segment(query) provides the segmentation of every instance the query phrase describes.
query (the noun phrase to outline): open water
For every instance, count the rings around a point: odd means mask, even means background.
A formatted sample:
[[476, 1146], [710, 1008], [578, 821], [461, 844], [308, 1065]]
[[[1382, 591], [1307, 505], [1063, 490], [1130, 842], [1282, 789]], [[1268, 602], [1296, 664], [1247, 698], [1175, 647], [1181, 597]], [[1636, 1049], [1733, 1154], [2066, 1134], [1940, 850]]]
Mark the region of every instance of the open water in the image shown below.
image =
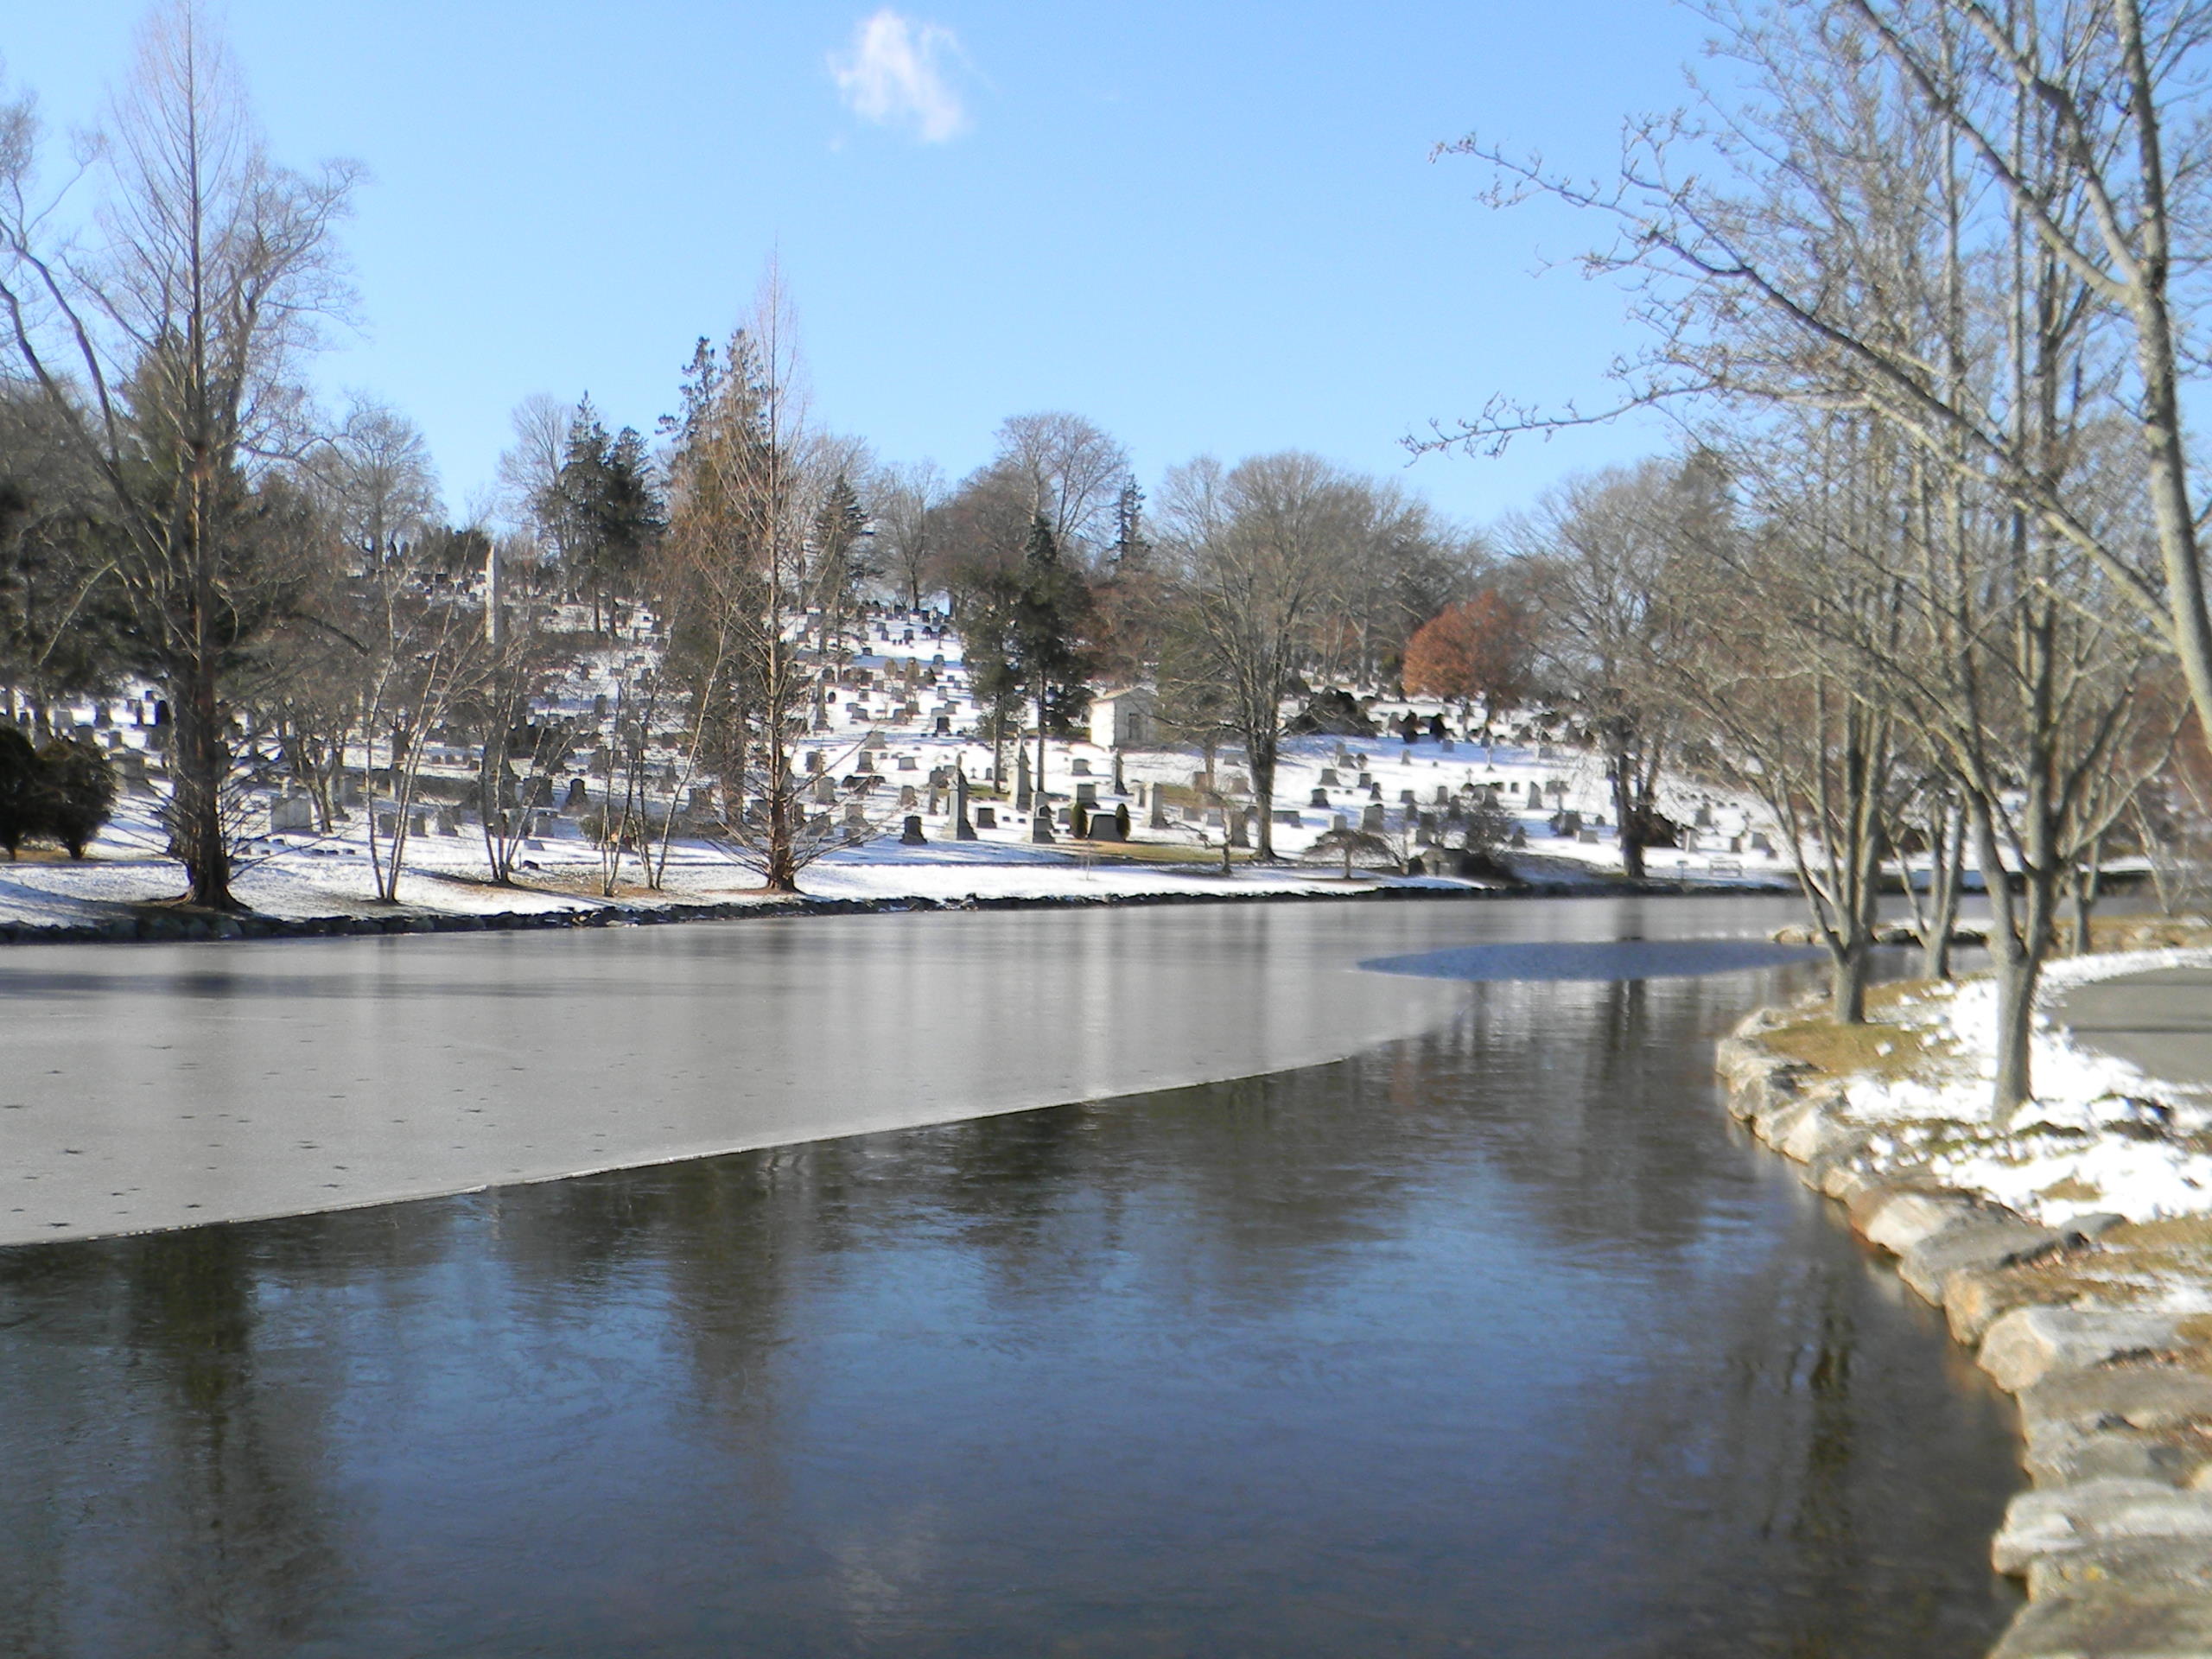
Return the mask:
[[[1604, 932], [1757, 931], [1789, 916], [1766, 905], [1607, 906], [1459, 906], [1484, 946], [1580, 938], [1573, 950], [1391, 963], [1468, 980], [1432, 1027], [1339, 1061], [1251, 1078], [334, 1213], [0, 1249], [0, 1653], [13, 1656], [1970, 1656], [1986, 1649], [2016, 1603], [1987, 1568], [1987, 1540], [2018, 1480], [2010, 1410], [1828, 1207], [1726, 1122], [1711, 1080], [1711, 1040], [1750, 1007], [1804, 981], [1806, 967], [1693, 950], [1587, 951]], [[1404, 923], [1379, 918], [1357, 960], [1407, 954]], [[1045, 917], [1077, 940], [1097, 917]]]

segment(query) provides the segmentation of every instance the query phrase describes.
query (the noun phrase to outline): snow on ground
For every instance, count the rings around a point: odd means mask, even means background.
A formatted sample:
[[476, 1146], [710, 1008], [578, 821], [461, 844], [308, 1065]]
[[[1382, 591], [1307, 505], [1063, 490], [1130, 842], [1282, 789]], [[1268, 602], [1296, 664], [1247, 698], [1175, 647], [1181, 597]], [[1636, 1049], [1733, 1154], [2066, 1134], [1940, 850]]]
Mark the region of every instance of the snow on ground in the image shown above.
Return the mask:
[[[927, 613], [864, 618], [844, 665], [868, 681], [826, 690], [821, 729], [798, 745], [833, 779], [850, 777], [864, 744], [880, 758], [866, 810], [882, 836], [832, 854], [801, 874], [804, 890], [824, 897], [1053, 897], [1219, 890], [1312, 891], [1341, 867], [1306, 855], [1332, 826], [1363, 827], [1379, 809], [1389, 840], [1417, 852], [1418, 821], [1487, 789], [1526, 837], [1515, 860], [1532, 880], [1600, 884], [1618, 874], [1620, 855], [1601, 759], [1546, 737], [1538, 720], [1501, 722], [1507, 741], [1311, 736], [1287, 739], [1276, 780], [1274, 845], [1288, 863], [1219, 873], [1224, 823], [1187, 793], [1205, 766], [1196, 750], [1122, 749], [1070, 741], [1048, 744], [1045, 784], [1057, 804], [1086, 785], [1102, 809], [1128, 808], [1135, 849], [1066, 840], [1039, 846], [1008, 801], [976, 798], [997, 821], [969, 843], [955, 840], [949, 789], [932, 799], [930, 776], [957, 766], [981, 786], [990, 778], [995, 757], [969, 690], [958, 640], [939, 617]], [[550, 701], [549, 712], [577, 723], [575, 767], [556, 780], [556, 804], [581, 778], [588, 798], [582, 810], [540, 812], [517, 870], [519, 887], [493, 887], [480, 830], [470, 815], [426, 804], [408, 846], [400, 900], [410, 910], [461, 913], [574, 909], [603, 904], [601, 854], [579, 822], [605, 789], [589, 759], [621, 701], [624, 676], [651, 659], [652, 638], [633, 625], [631, 633], [586, 652]], [[162, 785], [149, 695], [81, 705], [74, 718], [151, 780], [135, 785], [81, 866], [38, 857], [0, 868], [0, 924], [62, 925], [111, 917], [114, 906], [173, 898], [185, 885], [154, 817]], [[376, 912], [365, 806], [327, 834], [264, 832], [243, 849], [234, 889], [254, 910], [286, 919]], [[1688, 848], [1649, 854], [1650, 874], [1694, 884], [1788, 886], [1790, 873], [1749, 803], [1719, 791], [1674, 788], [1660, 804], [1693, 830]], [[648, 891], [634, 857], [622, 862], [616, 902], [732, 902], [758, 892], [756, 875], [713, 843], [679, 838], [671, 849], [663, 890]], [[425, 792], [459, 798], [474, 790], [471, 757], [434, 741], [426, 747]], [[657, 746], [651, 756], [662, 790], [678, 793], [693, 781], [678, 749]], [[1425, 722], [1443, 706], [1418, 701], [1372, 704], [1377, 728], [1410, 711]], [[1235, 793], [1249, 782], [1242, 758], [1231, 748], [1217, 756], [1216, 779]], [[926, 846], [900, 846], [896, 832], [907, 813], [922, 817]], [[357, 749], [348, 759], [357, 772], [390, 760]], [[1149, 786], [1164, 786], [1156, 823]]]
[[2086, 1047], [2049, 1015], [2066, 991], [2088, 982], [2169, 968], [2212, 966], [2212, 949], [2178, 949], [2123, 952], [2066, 959], [2049, 965], [2042, 980], [2031, 1059], [2036, 1096], [2003, 1130], [1992, 1122], [1998, 987], [1987, 977], [1934, 988], [1907, 999], [1876, 1016], [1929, 1056], [1914, 1075], [1897, 1079], [1860, 1075], [1844, 1089], [1846, 1116], [1884, 1128], [1869, 1148], [1883, 1162], [1918, 1166], [1948, 1185], [1985, 1194], [2031, 1217], [2056, 1224], [2094, 1212], [2120, 1213], [2133, 1220], [2212, 1211], [2212, 1102], [2190, 1085], [2149, 1077], [2125, 1060]]

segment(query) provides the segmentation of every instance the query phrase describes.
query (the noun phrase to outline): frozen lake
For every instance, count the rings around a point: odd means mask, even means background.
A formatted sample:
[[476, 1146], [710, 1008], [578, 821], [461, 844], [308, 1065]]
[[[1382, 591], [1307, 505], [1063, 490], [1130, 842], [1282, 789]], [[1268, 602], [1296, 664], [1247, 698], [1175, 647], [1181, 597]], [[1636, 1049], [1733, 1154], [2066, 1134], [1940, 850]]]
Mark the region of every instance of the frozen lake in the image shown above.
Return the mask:
[[[981, 1103], [998, 1115], [334, 1213], [0, 1249], [0, 1654], [13, 1659], [498, 1659], [533, 1656], [1478, 1656], [1491, 1659], [1980, 1656], [2015, 1605], [1987, 1568], [1987, 1539], [2018, 1478], [2009, 1408], [1832, 1211], [1726, 1120], [1711, 1080], [1711, 1040], [1752, 1003], [1809, 982], [1804, 967], [1750, 964], [1731, 950], [1651, 948], [1663, 934], [1757, 936], [1789, 912], [1742, 901], [1451, 905], [937, 918], [242, 950], [15, 953], [10, 1041], [126, 1084], [180, 1056], [181, 1091], [258, 1116], [336, 1092], [402, 1117], [455, 1075], [499, 1112], [479, 1150], [519, 1124], [643, 1115], [704, 1140], [932, 1116]], [[1294, 1069], [1020, 1113], [1029, 1094], [1319, 1055]], [[1433, 953], [1434, 980], [1351, 970], [1350, 962]], [[105, 1054], [22, 1033], [54, 1019]]]
[[0, 1244], [294, 1214], [1091, 1099], [1313, 1065], [1433, 1026], [1466, 1001], [1465, 988], [1440, 980], [1360, 971], [1368, 958], [1591, 939], [1616, 926], [1674, 938], [1744, 928], [1742, 901], [1661, 900], [1618, 907], [1595, 902], [1316, 904], [785, 919], [588, 931], [0, 950]]

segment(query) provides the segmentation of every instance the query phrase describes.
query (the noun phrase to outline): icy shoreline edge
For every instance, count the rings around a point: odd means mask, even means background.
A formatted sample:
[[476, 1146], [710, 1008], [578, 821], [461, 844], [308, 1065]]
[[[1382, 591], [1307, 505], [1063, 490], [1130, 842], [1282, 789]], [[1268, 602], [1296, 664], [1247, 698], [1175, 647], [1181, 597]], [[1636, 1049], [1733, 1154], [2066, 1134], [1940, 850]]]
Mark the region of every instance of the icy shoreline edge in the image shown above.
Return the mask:
[[948, 899], [918, 894], [866, 898], [793, 897], [724, 901], [636, 903], [618, 899], [589, 901], [589, 907], [466, 913], [396, 908], [388, 915], [337, 914], [305, 918], [199, 912], [158, 903], [127, 906], [132, 913], [98, 921], [54, 925], [0, 922], [0, 944], [185, 942], [586, 928], [800, 917], [1244, 904], [1449, 901], [1611, 897], [1707, 897], [1737, 892], [1765, 895], [1768, 888], [1617, 880], [1601, 884], [1539, 881], [1510, 887], [1383, 886], [1352, 892], [1288, 891], [976, 895]]
[[1715, 1066], [1731, 1115], [1796, 1166], [1802, 1182], [1845, 1205], [1853, 1230], [1890, 1254], [1904, 1282], [1944, 1313], [1952, 1335], [2018, 1405], [2031, 1487], [2014, 1498], [1992, 1548], [1996, 1570], [2025, 1580], [2029, 1600], [1992, 1652], [1992, 1659], [2114, 1659], [2212, 1652], [2212, 1491], [2201, 1490], [2203, 1443], [2212, 1439], [2212, 1382], [2183, 1315], [2120, 1306], [2078, 1306], [2060, 1275], [2044, 1282], [2033, 1270], [2112, 1247], [2100, 1242], [2122, 1218], [2095, 1215], [2048, 1227], [1979, 1195], [1885, 1173], [1866, 1153], [1879, 1128], [1848, 1120], [1841, 1109], [1847, 1079], [1824, 1074], [1768, 1046], [1762, 1035], [1788, 1018], [1783, 1009], [1760, 1008], [1719, 1043]]

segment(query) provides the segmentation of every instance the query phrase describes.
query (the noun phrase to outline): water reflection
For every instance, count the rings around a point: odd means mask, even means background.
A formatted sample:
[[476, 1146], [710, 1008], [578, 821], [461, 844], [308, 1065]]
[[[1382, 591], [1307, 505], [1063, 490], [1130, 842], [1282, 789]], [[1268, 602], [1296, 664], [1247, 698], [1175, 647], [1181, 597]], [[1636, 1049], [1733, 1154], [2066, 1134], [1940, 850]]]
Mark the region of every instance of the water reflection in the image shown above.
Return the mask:
[[1777, 980], [1484, 984], [1457, 1024], [1347, 1062], [1244, 1082], [332, 1216], [0, 1252], [0, 1651], [25, 1655], [988, 1654], [1970, 1655], [1984, 1648], [2009, 1611], [1985, 1544], [2016, 1478], [2006, 1409], [1773, 1160], [1734, 1140], [1711, 1095], [1709, 1038]]

